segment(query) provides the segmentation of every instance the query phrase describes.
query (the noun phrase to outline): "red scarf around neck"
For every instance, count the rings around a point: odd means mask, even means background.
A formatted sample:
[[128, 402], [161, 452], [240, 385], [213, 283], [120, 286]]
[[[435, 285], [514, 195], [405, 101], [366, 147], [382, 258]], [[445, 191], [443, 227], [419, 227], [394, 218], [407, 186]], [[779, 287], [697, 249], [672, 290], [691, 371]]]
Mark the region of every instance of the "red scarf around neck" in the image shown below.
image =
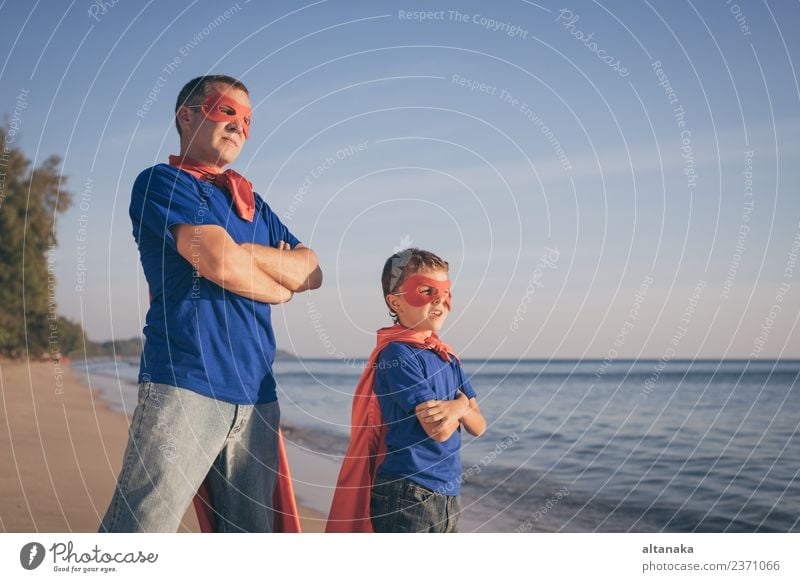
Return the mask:
[[214, 168], [187, 157], [170, 155], [169, 164], [187, 172], [201, 180], [209, 181], [219, 188], [228, 192], [232, 198], [237, 215], [248, 222], [252, 222], [255, 212], [255, 201], [252, 183], [238, 173], [231, 169], [220, 172]]
[[426, 338], [422, 333], [397, 324], [391, 327], [379, 329], [377, 333], [377, 344], [358, 383], [353, 399], [350, 443], [341, 468], [326, 527], [326, 532], [356, 532], [373, 533], [369, 511], [370, 495], [376, 473], [386, 454], [385, 434], [386, 430], [377, 396], [373, 389], [378, 356], [389, 343], [396, 342], [406, 343], [415, 347], [431, 349], [445, 361], [450, 362], [455, 355], [454, 350], [439, 339], [435, 333]]

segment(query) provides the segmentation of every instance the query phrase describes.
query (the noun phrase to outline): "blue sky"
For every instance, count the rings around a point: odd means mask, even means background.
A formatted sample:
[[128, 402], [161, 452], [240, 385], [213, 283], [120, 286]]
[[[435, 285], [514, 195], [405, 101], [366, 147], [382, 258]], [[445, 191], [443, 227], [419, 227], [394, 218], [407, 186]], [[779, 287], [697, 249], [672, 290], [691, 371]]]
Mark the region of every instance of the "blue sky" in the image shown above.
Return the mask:
[[800, 357], [800, 267], [792, 262], [799, 240], [800, 91], [797, 71], [800, 6], [795, 2], [496, 2], [249, 2], [137, 3], [120, 0], [115, 3], [1, 3], [0, 104], [19, 129], [16, 142], [37, 165], [49, 154], [60, 154], [75, 204], [58, 222], [57, 274], [59, 311], [81, 321], [92, 339], [125, 338], [140, 334], [148, 299], [127, 212], [132, 181], [141, 170], [178, 152], [172, 112], [178, 91], [189, 78], [210, 72], [239, 76], [250, 89], [255, 114], [250, 140], [233, 167], [242, 172], [299, 238], [318, 252], [326, 278], [323, 288], [273, 310], [279, 346], [307, 356], [361, 357], [370, 353], [376, 328], [389, 324], [378, 283], [382, 263], [398, 247], [411, 244], [435, 251], [450, 262], [456, 301], [443, 335], [467, 357]]

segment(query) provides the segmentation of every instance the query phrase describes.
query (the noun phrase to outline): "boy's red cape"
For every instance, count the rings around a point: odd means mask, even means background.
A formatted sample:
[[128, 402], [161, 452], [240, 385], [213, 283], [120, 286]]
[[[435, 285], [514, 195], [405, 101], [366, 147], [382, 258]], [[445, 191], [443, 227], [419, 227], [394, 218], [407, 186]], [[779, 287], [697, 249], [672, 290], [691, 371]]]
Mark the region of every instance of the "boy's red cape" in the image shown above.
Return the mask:
[[406, 343], [415, 347], [432, 349], [444, 360], [449, 362], [455, 356], [452, 348], [440, 340], [436, 334], [426, 337], [421, 333], [397, 324], [377, 331], [377, 345], [371, 355], [355, 391], [352, 412], [352, 422], [350, 443], [341, 468], [326, 527], [326, 533], [337, 532], [354, 532], [373, 533], [370, 517], [370, 495], [376, 472], [386, 454], [385, 436], [386, 431], [376, 394], [373, 389], [376, 366], [379, 354], [389, 343], [396, 342]]

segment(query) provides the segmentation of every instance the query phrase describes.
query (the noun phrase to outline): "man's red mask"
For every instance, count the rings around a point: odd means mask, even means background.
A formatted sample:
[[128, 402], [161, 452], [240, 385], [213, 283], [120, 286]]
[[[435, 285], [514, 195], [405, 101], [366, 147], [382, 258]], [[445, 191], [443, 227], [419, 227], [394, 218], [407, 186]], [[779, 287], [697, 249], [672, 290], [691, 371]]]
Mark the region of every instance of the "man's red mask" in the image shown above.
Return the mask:
[[245, 139], [248, 139], [251, 116], [251, 108], [241, 104], [232, 98], [220, 93], [212, 93], [206, 97], [201, 106], [205, 116], [208, 120], [216, 122], [224, 122], [228, 123], [237, 120], [240, 122]]
[[[419, 275], [413, 275], [402, 284], [400, 288], [407, 302], [414, 307], [420, 307], [432, 302], [441, 296], [443, 304], [449, 311], [451, 308], [451, 285], [449, 280], [442, 281]], [[424, 286], [432, 288], [424, 293], [420, 293], [419, 289]]]

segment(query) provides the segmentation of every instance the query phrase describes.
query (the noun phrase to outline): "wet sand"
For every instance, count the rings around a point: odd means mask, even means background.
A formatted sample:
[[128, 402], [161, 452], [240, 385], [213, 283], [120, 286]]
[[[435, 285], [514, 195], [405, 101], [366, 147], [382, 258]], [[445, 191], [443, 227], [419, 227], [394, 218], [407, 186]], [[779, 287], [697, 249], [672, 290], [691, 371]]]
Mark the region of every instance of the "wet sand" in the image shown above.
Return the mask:
[[[95, 532], [111, 498], [127, 441], [129, 418], [124, 414], [111, 410], [108, 404], [75, 377], [69, 365], [41, 362], [0, 360], [0, 502], [0, 532]], [[303, 532], [318, 532], [324, 529], [324, 513], [307, 507], [300, 507]], [[195, 511], [190, 507], [183, 519], [178, 532], [199, 532]]]

